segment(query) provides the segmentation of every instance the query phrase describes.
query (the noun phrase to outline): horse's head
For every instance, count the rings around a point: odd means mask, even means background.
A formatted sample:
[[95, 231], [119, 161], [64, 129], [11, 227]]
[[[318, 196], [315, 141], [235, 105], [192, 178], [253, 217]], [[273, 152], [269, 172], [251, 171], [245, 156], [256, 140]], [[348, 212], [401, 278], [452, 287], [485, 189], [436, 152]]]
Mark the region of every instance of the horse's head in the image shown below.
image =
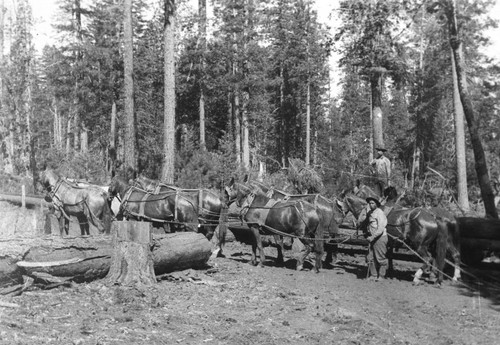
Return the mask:
[[118, 195], [119, 194], [122, 198], [124, 194], [126, 189], [129, 188], [129, 183], [123, 178], [118, 176], [114, 176], [109, 185], [108, 190], [108, 194], [110, 199], [112, 199]]
[[358, 217], [367, 204], [365, 199], [362, 198], [355, 195], [349, 194], [344, 197], [343, 203], [345, 208], [353, 214], [355, 218], [359, 218]]
[[234, 202], [236, 202], [237, 207], [241, 207], [243, 200], [251, 193], [251, 188], [242, 184], [235, 182], [233, 177], [229, 185], [225, 187], [225, 201], [228, 205]]
[[54, 187], [57, 183], [59, 179], [59, 177], [53, 170], [49, 169], [45, 169], [45, 170], [40, 171], [38, 175], [38, 181], [39, 191], [44, 192], [42, 191], [51, 192]]
[[388, 186], [384, 191], [384, 197], [388, 200], [386, 201], [395, 200], [397, 199], [398, 195], [396, 188], [393, 186]]

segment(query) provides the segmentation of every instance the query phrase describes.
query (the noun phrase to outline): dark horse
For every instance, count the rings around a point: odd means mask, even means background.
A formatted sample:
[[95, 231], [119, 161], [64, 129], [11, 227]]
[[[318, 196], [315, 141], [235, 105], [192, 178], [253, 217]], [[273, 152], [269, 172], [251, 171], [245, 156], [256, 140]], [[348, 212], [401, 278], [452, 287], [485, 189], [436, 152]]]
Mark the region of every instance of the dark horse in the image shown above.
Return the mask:
[[149, 192], [128, 184], [128, 181], [116, 175], [111, 181], [109, 188], [110, 197], [120, 196], [121, 201], [120, 210], [116, 219], [127, 219], [142, 220], [164, 224], [168, 223], [174, 225], [174, 228], [186, 231], [198, 232], [197, 206], [195, 200], [186, 195], [179, 195], [174, 192], [166, 192], [155, 194]]
[[200, 232], [206, 235], [208, 239], [212, 238], [215, 229], [219, 224], [219, 220], [223, 206], [221, 199], [215, 192], [207, 189], [184, 189], [142, 176], [140, 176], [134, 180], [134, 185], [142, 189], [150, 192], [156, 194], [169, 192], [170, 193], [178, 193], [179, 195], [194, 199], [194, 202], [200, 225]]
[[[339, 229], [338, 224], [343, 222], [344, 216], [337, 206], [337, 202], [330, 200], [319, 194], [298, 194], [294, 195], [272, 188], [268, 187], [262, 183], [257, 181], [250, 181], [249, 184], [259, 189], [268, 197], [278, 200], [291, 201], [304, 200], [312, 204], [315, 208], [320, 219], [320, 223], [319, 226], [323, 228], [323, 233], [328, 235], [331, 241], [338, 235]], [[328, 265], [337, 261], [338, 244], [332, 241], [329, 242], [325, 241], [325, 248], [327, 253], [325, 261]]]
[[111, 225], [111, 213], [108, 202], [108, 194], [100, 188], [93, 186], [80, 187], [59, 176], [51, 169], [46, 169], [39, 174], [39, 181], [53, 205], [60, 224], [61, 236], [65, 231], [66, 235], [69, 233], [69, 226], [70, 216], [74, 216], [78, 219], [82, 235], [90, 235], [89, 223], [93, 225], [102, 233], [109, 233]]
[[[442, 282], [443, 278], [443, 271], [447, 248], [447, 235], [448, 231], [445, 222], [438, 218], [431, 212], [424, 208], [411, 208], [413, 209], [387, 206], [383, 206], [384, 211], [387, 215], [388, 250], [387, 255], [389, 262], [389, 274], [393, 273], [393, 252], [395, 248], [399, 248], [405, 245], [412, 249], [424, 263], [415, 274], [413, 282], [415, 285], [419, 284], [423, 273], [432, 267], [433, 261], [438, 273], [438, 284]], [[352, 195], [346, 195], [344, 201], [347, 207], [357, 219], [361, 213], [366, 211], [366, 203], [365, 199]], [[433, 249], [434, 255], [430, 254]]]
[[[256, 250], [258, 247], [260, 256], [260, 266], [263, 266], [265, 258], [261, 236], [261, 231], [265, 234], [269, 234], [277, 236], [291, 236], [299, 239], [305, 244], [306, 250], [297, 258], [297, 270], [301, 270], [305, 259], [313, 247], [315, 252], [315, 269], [317, 273], [321, 266], [321, 261], [323, 253], [323, 229], [319, 226], [319, 217], [314, 207], [309, 203], [305, 201], [290, 201], [274, 200], [258, 192], [254, 192], [252, 188], [235, 182], [233, 178], [229, 186], [226, 187], [226, 195], [229, 204], [235, 201], [237, 206], [242, 208], [242, 217], [250, 228], [255, 240], [252, 245], [252, 264], [257, 265]], [[278, 261], [283, 261], [282, 248], [278, 247]]]

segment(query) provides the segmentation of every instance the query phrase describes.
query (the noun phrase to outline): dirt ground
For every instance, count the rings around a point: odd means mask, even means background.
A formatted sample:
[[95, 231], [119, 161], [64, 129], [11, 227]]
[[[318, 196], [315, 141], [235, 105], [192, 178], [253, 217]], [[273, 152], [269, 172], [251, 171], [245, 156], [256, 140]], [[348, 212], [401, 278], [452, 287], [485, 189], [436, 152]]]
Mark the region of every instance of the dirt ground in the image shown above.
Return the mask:
[[106, 285], [104, 280], [47, 290], [33, 288], [16, 297], [0, 296], [0, 344], [229, 344], [424, 344], [500, 344], [500, 277], [494, 273], [468, 269], [464, 275], [465, 284], [453, 285], [447, 279], [440, 289], [431, 283], [413, 287], [411, 281], [417, 263], [405, 261], [396, 261], [397, 278], [374, 283], [364, 279], [366, 272], [362, 248], [344, 248], [334, 268], [324, 268], [318, 275], [311, 270], [296, 271], [292, 252], [287, 250], [285, 267], [274, 267], [275, 249], [268, 246], [266, 268], [250, 266], [250, 246], [236, 242], [229, 242], [224, 250], [226, 257], [210, 259], [206, 269], [176, 272], [166, 276], [154, 286], [142, 290]]

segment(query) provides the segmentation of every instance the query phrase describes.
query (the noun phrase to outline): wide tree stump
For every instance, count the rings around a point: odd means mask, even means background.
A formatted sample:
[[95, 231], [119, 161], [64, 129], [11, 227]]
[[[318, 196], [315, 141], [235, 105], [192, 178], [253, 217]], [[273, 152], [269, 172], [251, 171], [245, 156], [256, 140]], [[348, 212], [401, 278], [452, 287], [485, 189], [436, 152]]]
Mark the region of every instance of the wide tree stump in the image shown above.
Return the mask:
[[113, 249], [112, 260], [109, 272], [106, 278], [108, 283], [116, 285], [135, 286], [146, 286], [155, 284], [156, 282], [154, 267], [150, 246], [152, 241], [151, 232], [151, 224], [148, 222], [124, 221], [119, 221], [114, 228], [113, 241]]

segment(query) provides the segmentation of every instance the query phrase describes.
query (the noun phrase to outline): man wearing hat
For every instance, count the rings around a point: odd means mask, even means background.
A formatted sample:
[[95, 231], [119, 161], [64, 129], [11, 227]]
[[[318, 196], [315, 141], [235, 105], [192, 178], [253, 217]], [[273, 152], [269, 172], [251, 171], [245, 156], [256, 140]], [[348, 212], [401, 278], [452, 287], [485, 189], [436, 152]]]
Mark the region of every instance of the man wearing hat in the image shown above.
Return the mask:
[[371, 161], [371, 165], [374, 166], [376, 179], [375, 184], [375, 190], [377, 194], [383, 197], [383, 193], [386, 187], [390, 186], [391, 168], [391, 163], [389, 159], [384, 155], [387, 150], [383, 147], [376, 147], [376, 153], [377, 157]]
[[385, 279], [387, 268], [387, 257], [386, 259], [388, 237], [386, 229], [387, 223], [387, 219], [384, 213], [380, 207], [380, 201], [372, 197], [368, 197], [366, 200], [369, 208], [365, 215], [360, 215], [359, 223], [365, 222], [366, 226], [366, 238], [369, 242], [368, 252], [366, 258], [368, 266], [368, 274], [369, 278], [374, 280]]

